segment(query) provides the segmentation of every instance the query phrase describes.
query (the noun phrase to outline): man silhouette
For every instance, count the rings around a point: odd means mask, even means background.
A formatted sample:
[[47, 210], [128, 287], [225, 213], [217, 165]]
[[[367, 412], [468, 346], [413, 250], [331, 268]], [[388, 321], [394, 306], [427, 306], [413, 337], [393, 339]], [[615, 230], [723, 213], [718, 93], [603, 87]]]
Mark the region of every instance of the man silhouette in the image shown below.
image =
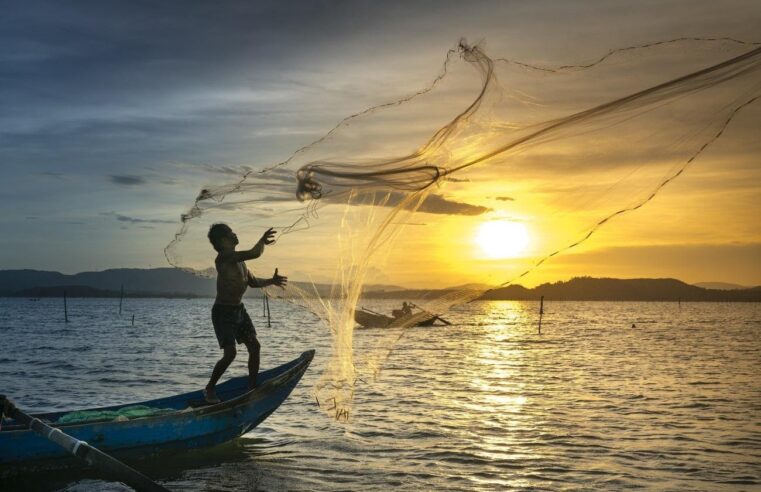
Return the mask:
[[215, 385], [224, 373], [236, 356], [236, 343], [246, 345], [249, 355], [248, 365], [249, 373], [249, 389], [255, 388], [260, 359], [260, 345], [256, 337], [256, 332], [253, 324], [241, 301], [243, 295], [248, 287], [262, 287], [273, 285], [284, 287], [288, 277], [280, 276], [276, 267], [272, 279], [256, 279], [247, 269], [245, 261], [255, 259], [262, 255], [265, 245], [273, 244], [276, 231], [269, 228], [251, 250], [236, 251], [235, 247], [239, 244], [237, 236], [228, 225], [219, 223], [211, 226], [208, 233], [208, 238], [217, 253], [215, 264], [217, 272], [216, 297], [212, 312], [212, 321], [219, 346], [224, 352], [222, 357], [215, 365], [210, 379], [203, 392], [205, 401], [212, 404], [221, 402], [215, 393]]

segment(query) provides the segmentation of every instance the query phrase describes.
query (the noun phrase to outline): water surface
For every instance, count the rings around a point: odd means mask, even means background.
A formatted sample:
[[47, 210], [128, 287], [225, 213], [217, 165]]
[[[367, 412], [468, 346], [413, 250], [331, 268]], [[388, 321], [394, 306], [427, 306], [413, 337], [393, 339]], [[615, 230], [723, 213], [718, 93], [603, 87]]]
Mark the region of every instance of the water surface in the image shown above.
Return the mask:
[[[324, 327], [308, 312], [273, 301], [273, 326], [267, 329], [259, 303], [248, 303], [262, 344], [262, 367], [270, 367], [290, 360], [308, 348], [318, 349], [314, 363], [289, 399], [264, 423], [241, 439], [208, 451], [186, 453], [140, 468], [172, 490], [415, 490], [578, 490], [640, 488], [658, 490], [752, 490], [761, 487], [761, 304], [747, 303], [662, 303], [546, 302], [542, 334], [538, 335], [536, 302], [476, 302], [447, 314], [451, 327], [410, 329], [389, 358], [378, 381], [359, 385], [350, 423], [339, 424], [324, 416], [311, 393], [330, 351], [330, 339]], [[209, 321], [210, 300], [128, 299], [121, 317], [114, 299], [69, 299], [70, 323], [64, 324], [61, 299], [0, 299], [0, 391], [12, 396], [21, 407], [33, 411], [81, 408], [132, 402], [201, 388], [220, 353]], [[4, 483], [1, 490], [118, 490], [124, 488], [82, 473], [35, 476]], [[357, 330], [358, 344], [371, 343], [383, 334], [377, 330]], [[243, 347], [229, 374], [246, 374]], [[372, 309], [388, 311], [401, 301], [366, 303]]]

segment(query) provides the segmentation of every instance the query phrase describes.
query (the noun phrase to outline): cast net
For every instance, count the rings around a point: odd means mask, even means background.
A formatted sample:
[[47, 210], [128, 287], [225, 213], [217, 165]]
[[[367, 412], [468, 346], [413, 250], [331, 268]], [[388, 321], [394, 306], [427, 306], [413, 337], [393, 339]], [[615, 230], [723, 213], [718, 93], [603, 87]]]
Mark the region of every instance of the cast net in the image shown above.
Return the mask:
[[[231, 224], [243, 246], [253, 245], [269, 226], [280, 231], [276, 243], [248, 267], [256, 274], [268, 278], [276, 266], [291, 279], [287, 290], [270, 287], [267, 294], [305, 307], [321, 318], [332, 337], [333, 351], [315, 391], [322, 408], [336, 419], [348, 419], [357, 381], [374, 378], [409, 326], [481, 296], [487, 290], [524, 279], [555, 256], [592, 240], [596, 231], [648, 203], [698, 159], [707, 160], [720, 139], [725, 148], [750, 146], [759, 120], [759, 105], [752, 105], [761, 94], [761, 46], [732, 39], [679, 39], [613, 50], [584, 64], [552, 66], [487, 56], [484, 48], [461, 42], [447, 54], [440, 74], [420, 91], [349, 116], [318, 140], [294, 152], [286, 161], [262, 168], [247, 167], [232, 181], [203, 188], [165, 251], [171, 265], [202, 274], [213, 274], [213, 254], [205, 234], [216, 221]], [[390, 284], [417, 289], [417, 314], [394, 321], [372, 346], [355, 344], [355, 313], [372, 284]], [[519, 250], [495, 257], [473, 247], [477, 226], [488, 221], [509, 224], [521, 233], [500, 239], [517, 242], [523, 234], [531, 239]]]

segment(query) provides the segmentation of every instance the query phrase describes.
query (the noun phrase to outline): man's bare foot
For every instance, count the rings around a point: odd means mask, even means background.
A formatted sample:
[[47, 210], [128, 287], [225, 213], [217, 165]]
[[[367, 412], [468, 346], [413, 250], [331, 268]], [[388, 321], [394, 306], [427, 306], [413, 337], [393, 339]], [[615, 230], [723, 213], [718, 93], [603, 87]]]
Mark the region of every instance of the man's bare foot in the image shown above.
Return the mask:
[[248, 390], [249, 391], [250, 391], [256, 388], [258, 384], [249, 382], [247, 386]]
[[203, 396], [205, 401], [210, 404], [216, 404], [221, 402], [221, 401], [217, 396], [214, 388], [209, 389], [211, 388], [206, 387], [203, 391]]

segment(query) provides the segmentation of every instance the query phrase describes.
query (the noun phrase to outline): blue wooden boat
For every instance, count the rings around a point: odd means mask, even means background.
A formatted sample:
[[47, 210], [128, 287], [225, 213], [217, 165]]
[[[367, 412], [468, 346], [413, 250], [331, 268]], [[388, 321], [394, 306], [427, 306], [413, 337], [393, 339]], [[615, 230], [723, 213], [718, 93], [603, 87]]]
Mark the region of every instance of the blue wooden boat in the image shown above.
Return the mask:
[[[195, 407], [203, 398], [200, 390], [183, 394], [137, 403], [98, 408], [93, 410], [116, 410], [133, 405], [143, 405], [155, 408], [176, 410], [176, 412], [122, 421], [110, 420], [56, 425], [56, 421], [69, 411], [33, 415], [68, 434], [120, 459], [139, 459], [164, 453], [213, 446], [233, 439], [251, 430], [276, 410], [296, 386], [313, 359], [314, 350], [309, 350], [294, 360], [275, 368], [258, 373], [258, 387], [251, 391], [247, 389], [248, 378], [244, 376], [231, 379], [217, 386], [217, 393], [222, 403]], [[80, 461], [72, 457], [62, 448], [7, 418], [0, 429], [0, 477], [4, 478], [34, 471], [78, 467], [83, 466]]]

